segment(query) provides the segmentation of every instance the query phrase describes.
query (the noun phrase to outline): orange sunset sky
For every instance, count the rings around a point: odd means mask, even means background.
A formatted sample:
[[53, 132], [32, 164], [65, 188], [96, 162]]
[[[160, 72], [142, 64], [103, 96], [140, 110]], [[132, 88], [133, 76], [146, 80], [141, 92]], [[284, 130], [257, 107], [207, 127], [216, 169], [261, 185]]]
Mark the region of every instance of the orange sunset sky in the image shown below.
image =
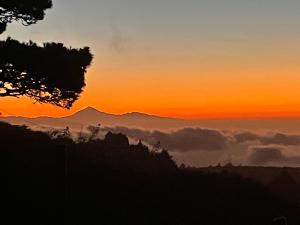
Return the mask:
[[[153, 1], [118, 0], [114, 1], [103, 0], [99, 1], [92, 0], [87, 5], [83, 1], [53, 0], [53, 9], [48, 11], [45, 20], [31, 27], [23, 27], [19, 24], [13, 24], [1, 38], [11, 37], [25, 41], [32, 40], [40, 43], [50, 41], [63, 42], [68, 46], [77, 47], [90, 46], [95, 57], [92, 65], [88, 70], [85, 89], [81, 97], [71, 110], [65, 110], [49, 105], [34, 104], [30, 99], [0, 98], [0, 112], [5, 115], [38, 116], [42, 115], [55, 116], [68, 115], [87, 106], [91, 106], [108, 113], [122, 113], [136, 111], [165, 116], [196, 119], [201, 118], [282, 117], [300, 117], [300, 2], [289, 0], [284, 2], [267, 0], [263, 1], [196, 1], [192, 0], [184, 1], [171, 0]], [[69, 9], [71, 3], [77, 5]]]

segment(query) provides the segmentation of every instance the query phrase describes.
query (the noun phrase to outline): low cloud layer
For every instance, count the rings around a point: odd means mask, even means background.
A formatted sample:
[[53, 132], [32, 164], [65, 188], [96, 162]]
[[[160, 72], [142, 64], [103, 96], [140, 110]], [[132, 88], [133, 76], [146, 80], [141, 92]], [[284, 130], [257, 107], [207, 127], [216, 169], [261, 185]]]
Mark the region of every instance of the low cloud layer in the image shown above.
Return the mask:
[[258, 148], [254, 148], [252, 153], [248, 158], [249, 164], [260, 165], [292, 165], [296, 166], [299, 165], [300, 167], [300, 155], [298, 156], [286, 156], [282, 153], [282, 149], [274, 147], [256, 147]]
[[227, 138], [224, 134], [217, 130], [186, 128], [175, 131], [169, 132], [154, 131], [152, 132], [148, 131], [144, 131], [136, 129], [132, 129], [121, 127], [117, 127], [115, 128], [106, 128], [113, 132], [120, 132], [125, 134], [131, 138], [142, 140], [146, 142], [151, 145], [154, 145], [158, 142], [160, 142], [161, 147], [169, 150], [170, 151], [179, 151], [184, 152], [201, 150], [208, 151], [213, 151], [226, 150], [228, 142]]
[[281, 133], [277, 133], [266, 135], [259, 135], [254, 133], [248, 132], [242, 132], [235, 134], [234, 137], [238, 143], [241, 143], [249, 141], [259, 141], [261, 144], [266, 145], [275, 144], [287, 146], [293, 145], [291, 146], [296, 146], [300, 145], [300, 135], [290, 135]]
[[214, 165], [220, 163], [224, 164], [230, 162], [237, 164], [250, 165], [281, 166], [300, 166], [300, 135], [279, 133], [258, 133], [246, 131], [225, 131], [209, 129], [193, 128], [186, 128], [168, 132], [156, 131], [150, 131], [138, 129], [134, 129], [123, 127], [116, 127], [112, 128], [103, 128], [104, 132], [111, 131], [117, 133], [123, 133], [133, 140], [137, 141], [141, 140], [145, 143], [154, 146], [159, 142], [161, 147], [170, 151], [178, 162], [183, 162], [190, 165], [201, 166]]

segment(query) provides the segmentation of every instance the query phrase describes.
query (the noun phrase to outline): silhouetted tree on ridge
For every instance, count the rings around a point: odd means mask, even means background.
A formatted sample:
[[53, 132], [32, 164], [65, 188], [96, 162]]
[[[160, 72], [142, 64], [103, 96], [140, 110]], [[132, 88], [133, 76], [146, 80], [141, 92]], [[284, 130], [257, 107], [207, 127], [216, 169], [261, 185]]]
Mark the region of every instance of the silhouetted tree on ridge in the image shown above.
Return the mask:
[[[85, 85], [85, 80], [84, 76], [88, 67], [91, 63], [93, 57], [88, 47], [77, 49], [65, 47], [62, 43], [45, 43], [41, 47], [31, 41], [28, 43], [21, 43], [8, 37], [6, 40], [0, 41], [0, 97], [13, 97], [26, 96], [31, 98], [37, 102], [54, 104], [54, 105], [66, 108], [70, 108], [75, 101], [77, 100]], [[52, 0], [5, 0], [0, 2], [0, 34], [4, 32], [8, 23], [15, 21], [20, 21], [25, 25], [31, 25], [44, 18], [45, 10], [52, 7]]]
[[[77, 49], [65, 47], [63, 43], [45, 43], [41, 47], [31, 41], [27, 43], [22, 43], [9, 37], [6, 40], [0, 40], [0, 97], [16, 97], [25, 96], [30, 98], [39, 103], [47, 103], [62, 107], [69, 109], [79, 97], [85, 85], [85, 75], [87, 68], [91, 63], [93, 57], [88, 47]], [[40, 20], [44, 20], [45, 10], [52, 7], [52, 0], [0, 0], [0, 35], [6, 30], [7, 24], [18, 21], [27, 26], [34, 24]], [[64, 221], [65, 186], [66, 182], [65, 178], [67, 150], [66, 149], [66, 142], [59, 143], [48, 141], [45, 145], [43, 154], [46, 154], [48, 146], [52, 146], [51, 149], [56, 151], [56, 157], [51, 158], [53, 162], [56, 162], [56, 183], [56, 195], [57, 221]], [[19, 151], [14, 157], [20, 160], [20, 164], [31, 156], [36, 159], [40, 163], [42, 158], [40, 152], [34, 151], [37, 140], [33, 139], [25, 153]], [[14, 160], [10, 157], [14, 151], [13, 146], [7, 145], [3, 152], [7, 161]], [[30, 170], [27, 175], [33, 176], [41, 170], [43, 166], [39, 163], [34, 170]], [[25, 144], [28, 137], [25, 133], [17, 139], [20, 143], [25, 138]], [[4, 135], [9, 139], [17, 138], [12, 135]], [[22, 168], [23, 167], [17, 163], [17, 167]], [[20, 146], [14, 148], [17, 149], [22, 147]], [[47, 186], [52, 186], [48, 182]], [[26, 165], [28, 168], [32, 165]], [[10, 177], [6, 180], [9, 181]]]

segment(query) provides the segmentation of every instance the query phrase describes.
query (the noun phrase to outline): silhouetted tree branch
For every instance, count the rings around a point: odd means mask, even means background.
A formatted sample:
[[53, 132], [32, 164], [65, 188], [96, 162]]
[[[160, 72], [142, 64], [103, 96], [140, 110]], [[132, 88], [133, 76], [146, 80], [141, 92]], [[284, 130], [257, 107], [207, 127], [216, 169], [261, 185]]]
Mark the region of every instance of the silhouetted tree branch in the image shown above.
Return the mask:
[[12, 22], [15, 21], [21, 21], [23, 25], [30, 25], [35, 23], [39, 20], [44, 20], [45, 10], [51, 8], [52, 6], [52, 1], [50, 0], [1, 0], [0, 3], [0, 34], [4, 32], [6, 29], [7, 24]]
[[26, 96], [31, 98], [38, 102], [45, 103], [50, 103], [61, 107], [70, 108], [74, 102], [77, 100], [85, 85], [84, 75], [92, 60], [92, 56], [88, 47], [78, 49], [68, 48], [60, 43], [46, 43], [41, 47], [32, 42], [26, 43], [21, 43], [8, 37], [6, 41], [0, 41], [0, 97], [4, 97], [9, 96], [13, 97]]

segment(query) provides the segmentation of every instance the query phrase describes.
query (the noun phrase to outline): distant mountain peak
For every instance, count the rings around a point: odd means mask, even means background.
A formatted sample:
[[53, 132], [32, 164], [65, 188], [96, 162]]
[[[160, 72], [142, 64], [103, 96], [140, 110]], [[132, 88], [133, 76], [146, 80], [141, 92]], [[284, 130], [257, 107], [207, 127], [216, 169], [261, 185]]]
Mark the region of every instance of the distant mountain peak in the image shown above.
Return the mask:
[[97, 109], [90, 106], [87, 107], [83, 109], [78, 111], [72, 115], [68, 117], [81, 116], [83, 116], [87, 118], [92, 116], [105, 115], [109, 115], [105, 113], [100, 111]]
[[79, 111], [80, 112], [85, 112], [83, 111], [90, 112], [101, 112], [95, 108], [94, 108], [90, 106], [87, 107]]

